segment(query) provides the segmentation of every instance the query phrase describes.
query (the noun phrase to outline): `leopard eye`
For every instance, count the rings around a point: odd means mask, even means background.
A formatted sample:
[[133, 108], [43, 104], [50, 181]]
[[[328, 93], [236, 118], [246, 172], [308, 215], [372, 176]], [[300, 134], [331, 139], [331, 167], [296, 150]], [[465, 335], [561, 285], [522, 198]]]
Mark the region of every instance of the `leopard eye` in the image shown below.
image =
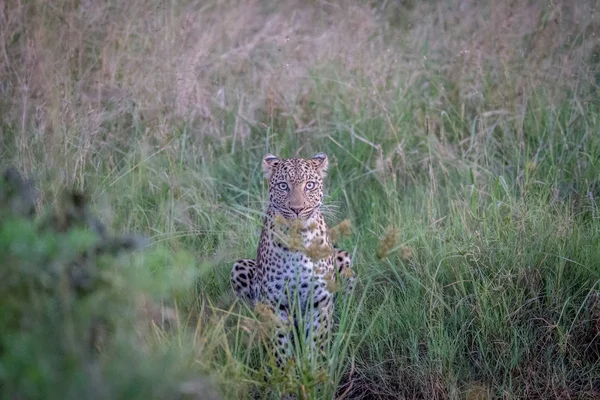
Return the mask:
[[282, 182], [278, 184], [278, 188], [281, 190], [287, 190], [288, 188], [288, 187], [287, 183], [283, 182]]
[[315, 188], [316, 187], [316, 183], [311, 181], [310, 181], [306, 183], [305, 187], [307, 190], [311, 190]]

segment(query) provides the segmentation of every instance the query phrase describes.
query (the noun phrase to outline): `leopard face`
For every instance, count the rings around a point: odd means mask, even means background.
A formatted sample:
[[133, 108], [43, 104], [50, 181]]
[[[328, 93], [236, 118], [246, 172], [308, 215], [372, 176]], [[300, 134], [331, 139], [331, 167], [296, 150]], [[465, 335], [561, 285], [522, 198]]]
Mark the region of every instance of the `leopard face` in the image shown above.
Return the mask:
[[323, 153], [319, 153], [310, 159], [295, 158], [287, 159], [280, 159], [270, 154], [266, 155], [263, 160], [263, 169], [269, 182], [269, 207], [287, 219], [306, 219], [311, 217], [315, 211], [321, 207], [323, 198], [323, 180], [328, 163], [327, 156]]

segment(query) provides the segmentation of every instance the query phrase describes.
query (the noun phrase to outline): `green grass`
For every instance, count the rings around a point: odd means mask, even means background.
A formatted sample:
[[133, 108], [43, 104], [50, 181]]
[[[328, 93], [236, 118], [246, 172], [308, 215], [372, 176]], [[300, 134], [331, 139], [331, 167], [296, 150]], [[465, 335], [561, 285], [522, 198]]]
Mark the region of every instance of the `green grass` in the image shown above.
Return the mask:
[[[11, 56], [3, 73], [9, 83], [0, 95], [0, 166], [16, 165], [37, 179], [43, 204], [60, 207], [59, 193], [68, 187], [87, 191], [97, 215], [115, 231], [144, 233], [151, 241], [150, 249], [109, 262], [115, 286], [99, 290], [95, 298], [72, 304], [68, 316], [43, 307], [61, 295], [56, 286], [48, 294], [35, 286], [2, 294], [16, 300], [16, 323], [3, 330], [0, 345], [0, 390], [2, 397], [87, 398], [204, 398], [211, 384], [223, 398], [274, 398], [289, 391], [304, 397], [457, 399], [510, 398], [597, 398], [600, 394], [600, 111], [597, 83], [593, 79], [599, 67], [590, 33], [597, 24], [593, 17], [573, 26], [570, 14], [560, 14], [564, 35], [546, 26], [557, 10], [521, 4], [513, 13], [525, 19], [512, 28], [525, 52], [498, 47], [506, 39], [475, 28], [486, 16], [512, 12], [492, 3], [472, 6], [473, 14], [456, 21], [449, 4], [387, 5], [389, 15], [362, 3], [335, 10], [321, 4], [315, 14], [293, 5], [270, 8], [265, 4], [170, 2], [164, 15], [145, 8], [143, 2], [114, 3], [115, 10], [89, 6], [106, 25], [86, 25], [75, 1], [58, 10], [39, 0], [24, 11], [9, 4], [5, 15], [30, 17], [27, 22], [4, 24], [1, 48]], [[228, 279], [234, 260], [255, 256], [268, 191], [260, 163], [265, 153], [307, 156], [323, 151], [330, 159], [325, 210], [330, 226], [349, 218], [353, 232], [338, 243], [352, 254], [358, 282], [353, 298], [337, 298], [336, 329], [326, 360], [308, 359], [303, 348], [285, 372], [272, 369], [273, 359], [265, 350], [264, 319], [235, 301]], [[86, 334], [92, 316], [100, 314], [112, 322], [114, 339], [94, 358], [84, 358], [79, 336], [69, 359], [62, 350], [64, 338]], [[3, 218], [0, 251], [16, 259], [9, 271], [20, 279], [32, 272], [25, 266], [44, 264], [10, 247], [32, 239], [31, 226], [16, 227]], [[195, 103], [180, 105], [179, 64], [159, 61], [191, 57], [190, 47], [206, 58], [191, 79], [197, 90]], [[157, 323], [141, 330], [148, 317], [136, 313], [140, 296], [147, 296], [174, 314], [168, 327]], [[126, 100], [88, 101], [77, 96], [95, 79], [105, 79], [106, 86], [124, 90]], [[42, 64], [49, 75], [26, 78], [41, 94], [20, 93], [15, 85]], [[461, 45], [477, 40], [489, 60], [476, 66]], [[25, 304], [34, 297], [34, 330], [24, 337]], [[155, 21], [159, 15], [166, 28], [158, 33], [128, 16]], [[281, 21], [281, 38], [266, 40], [271, 25], [254, 21]], [[47, 42], [43, 33], [56, 28], [65, 42]], [[432, 14], [454, 22], [455, 30], [431, 21]], [[250, 15], [248, 31], [233, 23], [244, 14]], [[33, 377], [24, 372], [25, 365], [40, 365]], [[53, 246], [71, 247], [73, 236]], [[313, 30], [296, 33], [309, 19]], [[23, 54], [32, 50], [39, 65]], [[53, 346], [39, 344], [45, 336]], [[99, 395], [88, 390], [98, 384]]]

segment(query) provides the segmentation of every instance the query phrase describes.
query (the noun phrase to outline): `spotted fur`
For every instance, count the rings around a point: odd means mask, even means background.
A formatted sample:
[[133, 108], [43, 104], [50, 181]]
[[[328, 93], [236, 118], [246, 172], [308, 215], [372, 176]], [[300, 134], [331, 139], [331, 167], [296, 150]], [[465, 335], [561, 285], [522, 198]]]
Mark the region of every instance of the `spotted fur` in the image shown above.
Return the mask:
[[[351, 290], [354, 281], [349, 254], [345, 251], [333, 248], [328, 232], [328, 228], [320, 209], [323, 201], [323, 181], [328, 163], [327, 155], [320, 153], [310, 159], [292, 158], [282, 160], [268, 153], [263, 160], [263, 169], [269, 182], [269, 202], [257, 252], [256, 260], [247, 259], [239, 260], [234, 264], [232, 271], [232, 284], [237, 296], [253, 305], [260, 302], [266, 305], [281, 321], [276, 333], [276, 354], [279, 362], [289, 354], [290, 324], [297, 326], [298, 318], [294, 311], [300, 309], [302, 321], [307, 321], [306, 328], [307, 342], [322, 348], [330, 332], [333, 309], [333, 288], [337, 273], [345, 278], [345, 290]], [[293, 298], [299, 299], [299, 307], [293, 308]]]

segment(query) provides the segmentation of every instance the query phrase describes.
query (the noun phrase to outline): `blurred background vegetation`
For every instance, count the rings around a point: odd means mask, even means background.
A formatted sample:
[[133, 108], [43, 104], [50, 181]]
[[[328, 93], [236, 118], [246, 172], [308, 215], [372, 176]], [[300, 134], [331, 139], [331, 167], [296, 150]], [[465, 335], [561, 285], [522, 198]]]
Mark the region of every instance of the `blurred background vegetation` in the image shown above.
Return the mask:
[[[0, 4], [0, 168], [11, 166], [35, 181], [36, 196], [27, 194], [31, 185], [6, 176], [0, 192], [0, 392], [3, 398], [276, 398], [283, 392], [296, 392], [299, 398], [386, 398], [427, 399], [600, 398], [600, 22], [596, 0], [564, 1], [292, 1], [236, 0], [176, 1], [6, 0]], [[228, 282], [232, 262], [255, 254], [267, 192], [259, 163], [264, 153], [308, 157], [322, 150], [331, 158], [325, 209], [330, 225], [349, 218], [353, 232], [339, 244], [352, 253], [359, 280], [354, 296], [338, 306], [336, 336], [327, 363], [299, 361], [282, 373], [264, 367], [272, 362], [262, 348], [261, 319], [235, 302]], [[114, 239], [138, 250], [121, 254], [104, 245]], [[17, 205], [33, 201], [34, 218]]]

